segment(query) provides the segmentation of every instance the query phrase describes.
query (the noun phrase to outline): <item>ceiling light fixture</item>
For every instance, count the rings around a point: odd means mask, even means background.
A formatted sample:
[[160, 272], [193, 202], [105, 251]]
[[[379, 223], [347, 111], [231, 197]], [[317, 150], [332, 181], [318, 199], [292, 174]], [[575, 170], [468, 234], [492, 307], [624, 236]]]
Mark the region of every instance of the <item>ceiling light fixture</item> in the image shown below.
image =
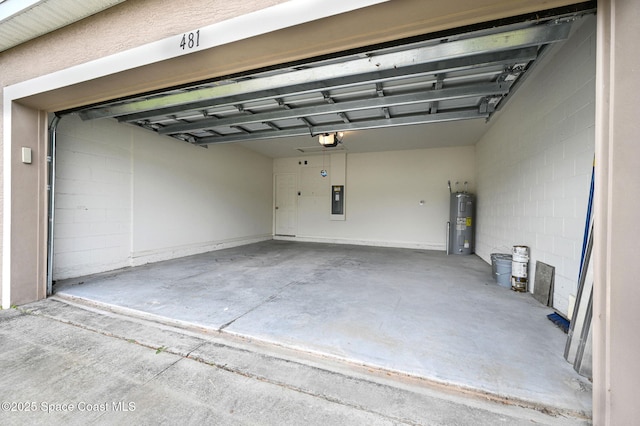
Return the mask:
[[320, 144], [325, 147], [334, 147], [341, 143], [343, 138], [344, 134], [343, 132], [337, 132], [333, 133], [326, 133], [318, 135]]

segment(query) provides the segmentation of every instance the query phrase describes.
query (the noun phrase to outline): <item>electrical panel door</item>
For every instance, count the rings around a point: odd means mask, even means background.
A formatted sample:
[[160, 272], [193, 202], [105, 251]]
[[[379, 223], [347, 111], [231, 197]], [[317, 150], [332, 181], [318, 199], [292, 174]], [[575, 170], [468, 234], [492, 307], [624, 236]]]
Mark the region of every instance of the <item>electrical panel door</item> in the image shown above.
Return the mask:
[[344, 185], [332, 185], [332, 194], [331, 215], [340, 215], [344, 214]]

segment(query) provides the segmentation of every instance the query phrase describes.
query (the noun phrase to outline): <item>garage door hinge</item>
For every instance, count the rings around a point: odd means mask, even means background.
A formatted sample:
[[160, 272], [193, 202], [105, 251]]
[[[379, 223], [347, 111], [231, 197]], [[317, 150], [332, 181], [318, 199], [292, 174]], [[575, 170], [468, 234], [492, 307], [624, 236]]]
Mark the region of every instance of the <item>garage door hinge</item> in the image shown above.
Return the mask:
[[47, 191], [51, 191], [51, 185], [47, 185], [46, 188]]
[[51, 156], [47, 156], [46, 159], [47, 162], [50, 163], [52, 162], [52, 158]]

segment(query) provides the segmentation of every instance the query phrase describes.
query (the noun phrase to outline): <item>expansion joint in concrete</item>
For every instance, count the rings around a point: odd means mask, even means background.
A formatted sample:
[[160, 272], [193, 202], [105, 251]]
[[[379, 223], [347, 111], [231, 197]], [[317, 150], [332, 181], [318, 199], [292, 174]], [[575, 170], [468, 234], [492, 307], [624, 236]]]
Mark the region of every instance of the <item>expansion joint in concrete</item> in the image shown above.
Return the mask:
[[[339, 398], [334, 397], [297, 386], [292, 385], [281, 381], [271, 379], [261, 375], [253, 374], [249, 372], [230, 367], [226, 364], [220, 364], [213, 362], [209, 362], [203, 359], [196, 357], [190, 357], [188, 358], [225, 371], [230, 373], [240, 375], [247, 378], [271, 384], [286, 389], [330, 402], [385, 418], [395, 423], [399, 423], [411, 426], [418, 426], [419, 424], [407, 419], [391, 416], [375, 410], [369, 409], [363, 405], [351, 403]], [[350, 377], [342, 374], [320, 369], [305, 365], [305, 367], [327, 374], [332, 374], [338, 376], [344, 380], [352, 379]]]
[[269, 296], [269, 297], [230, 321], [222, 325], [217, 331], [221, 332], [228, 327], [241, 318], [245, 316], [259, 308], [264, 305], [274, 300], [286, 289], [291, 286], [302, 283], [298, 281], [293, 281], [277, 289], [275, 293]]
[[[179, 357], [144, 383], [148, 384], [161, 377], [169, 370], [173, 368], [180, 362], [187, 359], [254, 380], [266, 383], [333, 403], [385, 418], [394, 423], [399, 423], [414, 426], [418, 424], [408, 419], [392, 416], [356, 403], [351, 402], [322, 393], [271, 378], [232, 367], [226, 364], [206, 360], [198, 356], [193, 355], [197, 350], [210, 343], [204, 339], [186, 353], [181, 353], [163, 345], [151, 345], [142, 343], [135, 339], [128, 338], [96, 327], [92, 327], [72, 320], [65, 319], [37, 310], [33, 310], [26, 308], [17, 308], [21, 314], [41, 317], [98, 334], [108, 337], [126, 341], [133, 344], [156, 351], [156, 354], [164, 353]], [[282, 362], [301, 365], [318, 373], [334, 375], [336, 384], [341, 380], [354, 380], [351, 376], [336, 372], [284, 359], [278, 359]], [[293, 282], [281, 288], [278, 292], [267, 299], [262, 304], [267, 303], [283, 291], [287, 287], [298, 283]], [[249, 352], [255, 356], [272, 359], [273, 357], [251, 351], [240, 349], [244, 352]], [[217, 344], [216, 346], [223, 347], [229, 350], [238, 349], [228, 346]], [[371, 385], [384, 386], [374, 382], [367, 381]]]

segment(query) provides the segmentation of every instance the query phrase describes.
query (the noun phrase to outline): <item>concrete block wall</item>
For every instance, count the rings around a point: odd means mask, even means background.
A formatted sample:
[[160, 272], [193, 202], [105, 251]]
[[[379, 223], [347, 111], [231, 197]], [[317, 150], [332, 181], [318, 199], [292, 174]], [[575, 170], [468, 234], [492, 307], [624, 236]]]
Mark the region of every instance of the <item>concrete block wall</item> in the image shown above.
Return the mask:
[[512, 245], [526, 245], [530, 247], [529, 282], [532, 291], [535, 274], [535, 262], [539, 260], [555, 267], [554, 307], [567, 315], [570, 296], [576, 293], [594, 151], [596, 34], [594, 17], [586, 19], [569, 39], [542, 62], [510, 101], [507, 107], [494, 117], [491, 127], [477, 145], [478, 195], [478, 220], [476, 253], [489, 262], [491, 252], [511, 252]]
[[115, 269], [128, 266], [132, 233], [131, 220], [132, 143], [130, 130], [123, 126], [114, 126], [111, 121], [101, 120], [83, 123], [78, 118], [69, 116], [62, 119], [58, 127], [57, 141], [55, 235], [54, 244], [55, 249], [54, 278], [58, 279]]
[[469, 190], [474, 192], [475, 162], [475, 146], [470, 146], [362, 153], [346, 153], [345, 221], [331, 221], [330, 216], [330, 176], [324, 179], [320, 177], [320, 170], [325, 167], [331, 175], [330, 162], [318, 155], [298, 158], [282, 158], [274, 160], [274, 173], [297, 173], [300, 195], [298, 199], [298, 226], [296, 237], [301, 240], [439, 250], [445, 250], [446, 225], [449, 215], [449, 192], [447, 186], [447, 180], [470, 183]]
[[214, 250], [271, 238], [272, 206], [272, 159], [237, 146], [220, 146], [207, 149], [190, 145], [132, 126], [119, 124], [113, 120], [84, 121], [72, 116], [62, 118], [58, 132], [54, 279], [69, 278]]
[[135, 138], [133, 149], [133, 208], [132, 263], [137, 265], [265, 240], [272, 238], [272, 178], [273, 160], [235, 144], [212, 145], [207, 148], [190, 145], [137, 128], [132, 128]]

